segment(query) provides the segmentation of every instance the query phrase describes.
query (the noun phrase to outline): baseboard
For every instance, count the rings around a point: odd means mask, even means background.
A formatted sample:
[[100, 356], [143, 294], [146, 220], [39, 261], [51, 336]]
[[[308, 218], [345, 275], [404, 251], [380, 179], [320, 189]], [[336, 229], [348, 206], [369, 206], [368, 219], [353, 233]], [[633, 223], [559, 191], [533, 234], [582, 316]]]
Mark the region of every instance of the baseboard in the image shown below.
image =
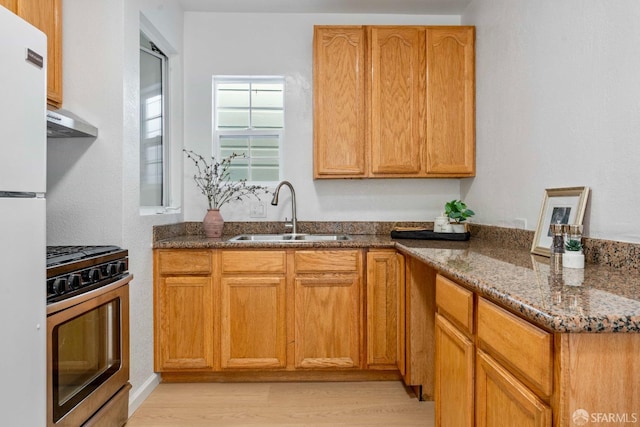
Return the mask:
[[159, 385], [161, 377], [158, 374], [154, 373], [139, 387], [131, 392], [129, 396], [129, 418], [134, 413], [147, 398], [155, 388]]

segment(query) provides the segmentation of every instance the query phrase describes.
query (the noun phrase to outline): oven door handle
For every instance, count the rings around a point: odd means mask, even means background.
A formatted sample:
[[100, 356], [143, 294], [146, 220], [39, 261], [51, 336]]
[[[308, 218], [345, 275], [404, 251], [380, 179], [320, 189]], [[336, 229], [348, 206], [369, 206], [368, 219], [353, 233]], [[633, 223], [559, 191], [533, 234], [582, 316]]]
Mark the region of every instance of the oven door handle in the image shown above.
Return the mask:
[[133, 279], [133, 275], [129, 273], [115, 282], [109, 284], [67, 299], [47, 305], [47, 316], [49, 316], [63, 310], [92, 299], [126, 285]]

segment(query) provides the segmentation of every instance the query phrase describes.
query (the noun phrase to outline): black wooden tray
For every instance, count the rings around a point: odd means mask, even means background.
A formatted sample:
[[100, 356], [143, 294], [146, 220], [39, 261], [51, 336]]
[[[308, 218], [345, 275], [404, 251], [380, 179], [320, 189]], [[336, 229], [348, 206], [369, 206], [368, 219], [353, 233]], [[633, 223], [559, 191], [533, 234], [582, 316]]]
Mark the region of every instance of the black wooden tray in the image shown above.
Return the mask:
[[391, 238], [398, 239], [410, 239], [433, 240], [465, 241], [469, 240], [470, 236], [470, 232], [458, 233], [446, 233], [436, 232], [429, 230], [407, 230], [407, 231], [391, 230]]

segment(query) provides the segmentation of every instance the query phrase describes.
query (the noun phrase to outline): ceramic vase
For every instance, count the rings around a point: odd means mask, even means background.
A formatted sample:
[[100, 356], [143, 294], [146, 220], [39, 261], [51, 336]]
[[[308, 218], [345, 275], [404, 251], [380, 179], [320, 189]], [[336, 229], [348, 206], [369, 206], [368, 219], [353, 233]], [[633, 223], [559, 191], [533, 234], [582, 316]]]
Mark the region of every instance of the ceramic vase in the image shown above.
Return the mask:
[[206, 237], [215, 238], [221, 237], [223, 231], [224, 221], [220, 213], [219, 209], [208, 209], [207, 213], [204, 218], [203, 225]]

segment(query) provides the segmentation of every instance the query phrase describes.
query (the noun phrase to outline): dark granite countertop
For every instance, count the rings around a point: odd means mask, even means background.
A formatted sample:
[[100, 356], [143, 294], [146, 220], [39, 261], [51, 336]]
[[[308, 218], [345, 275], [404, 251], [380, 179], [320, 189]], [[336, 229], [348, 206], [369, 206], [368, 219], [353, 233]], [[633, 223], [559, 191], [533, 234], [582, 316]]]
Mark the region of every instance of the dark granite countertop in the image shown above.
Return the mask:
[[446, 275], [460, 282], [479, 294], [516, 312], [536, 324], [555, 332], [640, 332], [640, 276], [636, 269], [616, 268], [604, 265], [587, 264], [584, 270], [564, 269], [561, 276], [550, 273], [549, 258], [531, 255], [528, 250], [520, 248], [506, 249], [504, 242], [474, 238], [466, 242], [450, 242], [446, 241], [391, 239], [388, 235], [374, 234], [352, 235], [353, 240], [334, 242], [261, 243], [229, 242], [231, 236], [213, 239], [197, 235], [186, 234], [154, 240], [153, 248], [180, 248], [184, 249], [205, 248], [273, 248], [395, 248], [405, 254], [416, 258], [432, 266]]

